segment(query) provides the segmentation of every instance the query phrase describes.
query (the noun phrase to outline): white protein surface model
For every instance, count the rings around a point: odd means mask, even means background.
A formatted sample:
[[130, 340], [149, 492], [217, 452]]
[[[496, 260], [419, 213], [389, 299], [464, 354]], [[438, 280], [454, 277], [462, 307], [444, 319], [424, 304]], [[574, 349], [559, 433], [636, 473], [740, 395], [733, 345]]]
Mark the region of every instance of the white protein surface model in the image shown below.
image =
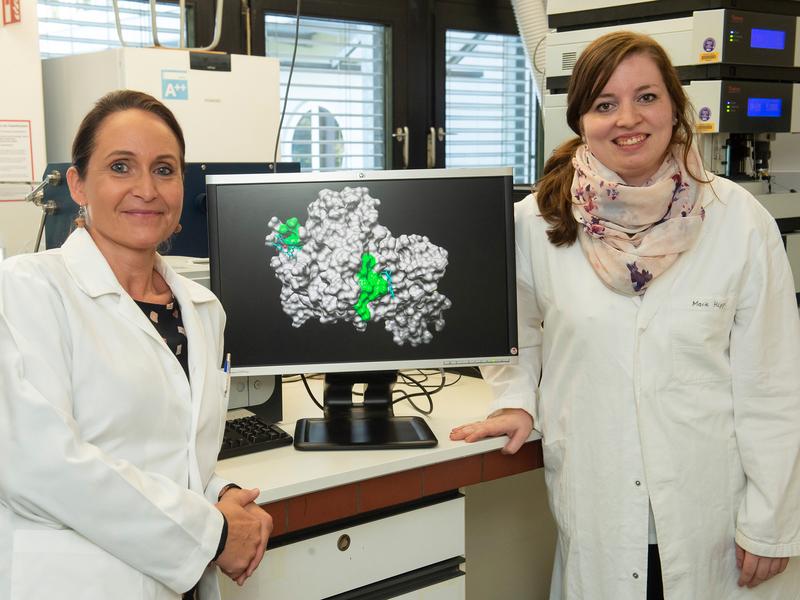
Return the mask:
[[452, 306], [451, 301], [437, 290], [448, 264], [448, 251], [430, 242], [428, 237], [415, 234], [394, 237], [389, 229], [379, 223], [379, 199], [371, 197], [367, 187], [345, 187], [340, 192], [323, 189], [308, 207], [308, 218], [304, 224], [295, 216], [283, 223], [276, 217], [270, 218], [266, 244], [275, 248], [276, 254], [270, 260], [271, 267], [282, 284], [281, 303], [284, 311], [292, 320], [292, 325], [299, 328], [309, 319], [316, 318], [321, 323], [351, 322], [357, 331], [364, 332], [371, 321], [383, 321], [395, 344], [417, 346], [434, 339], [430, 327], [440, 332], [446, 324], [442, 312]]

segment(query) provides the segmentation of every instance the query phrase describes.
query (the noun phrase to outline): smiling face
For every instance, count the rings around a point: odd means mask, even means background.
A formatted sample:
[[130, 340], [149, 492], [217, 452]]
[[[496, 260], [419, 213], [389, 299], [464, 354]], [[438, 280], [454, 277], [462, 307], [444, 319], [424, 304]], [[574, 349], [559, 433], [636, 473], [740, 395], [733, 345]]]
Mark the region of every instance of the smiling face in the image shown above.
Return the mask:
[[644, 53], [636, 53], [622, 60], [599, 95], [592, 103], [589, 109], [581, 118], [581, 129], [590, 151], [604, 165], [618, 174], [628, 185], [640, 186], [657, 171], [663, 161], [673, 135], [673, 119], [675, 111], [659, 68], [650, 56]]
[[87, 205], [89, 232], [104, 255], [125, 250], [154, 252], [157, 246], [174, 232], [181, 214], [183, 193], [179, 143], [171, 129], [157, 115], [138, 109], [129, 109], [113, 113], [105, 118], [97, 130], [94, 140], [93, 149], [82, 177], [73, 166], [67, 171], [67, 179], [73, 199], [79, 204]]

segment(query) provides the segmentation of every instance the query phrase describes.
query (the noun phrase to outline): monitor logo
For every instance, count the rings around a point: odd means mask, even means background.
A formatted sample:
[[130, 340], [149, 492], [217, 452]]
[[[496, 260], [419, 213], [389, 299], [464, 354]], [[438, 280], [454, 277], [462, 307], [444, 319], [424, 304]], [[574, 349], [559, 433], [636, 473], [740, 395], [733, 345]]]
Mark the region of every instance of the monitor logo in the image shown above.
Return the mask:
[[445, 327], [444, 311], [452, 307], [452, 302], [437, 290], [448, 265], [448, 250], [432, 243], [426, 235], [402, 234], [397, 237], [379, 222], [379, 199], [371, 197], [367, 187], [345, 187], [340, 191], [320, 190], [317, 198], [308, 205], [308, 219], [302, 224], [296, 215], [285, 215], [285, 222], [276, 216], [270, 218], [266, 245], [276, 249], [269, 264], [282, 284], [281, 297], [282, 310], [292, 319], [292, 325], [299, 328], [312, 317], [322, 323], [349, 322], [359, 332], [365, 331], [370, 323], [383, 321], [395, 344], [417, 346], [433, 340], [432, 328], [436, 333]]

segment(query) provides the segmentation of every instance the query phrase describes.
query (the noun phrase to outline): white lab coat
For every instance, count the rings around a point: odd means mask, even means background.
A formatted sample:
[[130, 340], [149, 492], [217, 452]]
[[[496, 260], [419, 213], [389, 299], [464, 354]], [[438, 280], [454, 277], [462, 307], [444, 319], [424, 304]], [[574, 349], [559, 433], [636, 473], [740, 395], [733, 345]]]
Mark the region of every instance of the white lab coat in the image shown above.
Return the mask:
[[648, 503], [651, 499], [662, 565], [666, 600], [794, 600], [800, 597], [800, 559], [791, 559], [787, 571], [754, 589], [738, 588], [733, 539], [752, 553], [768, 556], [800, 556], [800, 325], [790, 269], [775, 222], [750, 194], [732, 182], [717, 178], [701, 198], [707, 212], [698, 243], [653, 283], [642, 299], [620, 295], [604, 287], [584, 256], [580, 244], [558, 248], [550, 244], [534, 198], [530, 195], [516, 207], [520, 364], [486, 369], [483, 374], [495, 389], [495, 408], [522, 407], [529, 411], [543, 437], [545, 474], [550, 503], [559, 533], [550, 599], [644, 600], [647, 586]]
[[77, 229], [61, 248], [37, 255], [13, 257], [0, 265], [0, 514], [0, 599], [18, 600], [127, 600], [176, 599], [201, 578], [201, 600], [219, 599], [215, 567], [207, 567], [219, 544], [223, 518], [212, 505], [225, 482], [214, 474], [226, 413], [225, 376], [220, 370], [225, 314], [213, 293], [173, 272], [159, 256], [157, 266], [179, 303], [188, 341], [191, 388], [179, 363], [144, 314], [120, 285], [86, 230]]

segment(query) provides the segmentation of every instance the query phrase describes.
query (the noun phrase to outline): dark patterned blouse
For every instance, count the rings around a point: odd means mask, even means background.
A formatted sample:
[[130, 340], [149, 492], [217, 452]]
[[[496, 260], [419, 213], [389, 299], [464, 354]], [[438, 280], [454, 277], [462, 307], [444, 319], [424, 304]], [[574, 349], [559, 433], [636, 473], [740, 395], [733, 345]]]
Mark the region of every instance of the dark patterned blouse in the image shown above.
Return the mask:
[[173, 298], [167, 305], [150, 303], [139, 301], [135, 301], [152, 323], [168, 347], [177, 358], [188, 379], [188, 342], [183, 325], [178, 302]]
[[[153, 324], [159, 334], [176, 357], [181, 365], [188, 379], [188, 342], [183, 325], [179, 305], [174, 298], [166, 305], [135, 301]], [[182, 595], [183, 600], [195, 600], [196, 596], [196, 586]]]

